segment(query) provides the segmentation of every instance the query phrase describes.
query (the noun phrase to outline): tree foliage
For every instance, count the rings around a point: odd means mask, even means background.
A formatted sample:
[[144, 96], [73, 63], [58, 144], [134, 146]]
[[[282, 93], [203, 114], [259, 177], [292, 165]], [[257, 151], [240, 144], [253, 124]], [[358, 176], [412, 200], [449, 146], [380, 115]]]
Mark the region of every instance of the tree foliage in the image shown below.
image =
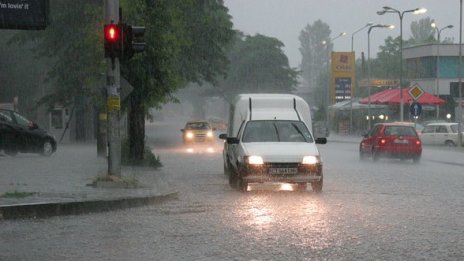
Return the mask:
[[432, 43], [436, 41], [435, 34], [435, 30], [431, 25], [433, 21], [432, 21], [430, 17], [426, 17], [421, 19], [417, 21], [413, 21], [410, 26], [411, 31], [412, 35], [409, 39], [404, 45], [410, 45], [408, 46], [430, 43]]
[[294, 68], [290, 68], [287, 56], [283, 52], [283, 43], [277, 39], [258, 34], [254, 36], [246, 36], [239, 32], [237, 32], [234, 45], [229, 52], [230, 66], [227, 75], [219, 84], [219, 92], [228, 100], [230, 100], [239, 93], [289, 93], [296, 88], [298, 71]]
[[147, 49], [122, 66], [122, 75], [135, 87], [129, 98], [129, 120], [130, 154], [136, 159], [143, 158], [144, 132], [144, 115], [150, 107], [157, 106], [174, 99], [173, 94], [177, 89], [183, 87], [189, 82], [215, 82], [218, 77], [225, 74], [228, 62], [226, 54], [227, 47], [233, 36], [232, 24], [230, 15], [222, 0], [160, 0], [156, 1], [136, 0], [121, 1], [125, 13], [123, 21], [129, 24], [146, 26], [145, 40]]
[[327, 70], [328, 66], [329, 57], [334, 45], [330, 39], [331, 31], [329, 25], [319, 19], [311, 25], [308, 24], [300, 33], [299, 39], [300, 41], [300, 52], [302, 55], [301, 67], [302, 77], [304, 81], [304, 85], [314, 89], [318, 81], [318, 78], [322, 71]]
[[25, 43], [35, 42], [33, 51], [38, 59], [47, 59], [51, 62], [48, 64], [49, 68], [46, 79], [52, 88], [41, 100], [41, 103], [45, 103], [51, 106], [57, 103], [67, 105], [73, 102], [76, 96], [84, 95], [91, 96], [100, 92], [94, 88], [90, 88], [100, 79], [104, 69], [101, 31], [103, 27], [102, 22], [102, 7], [100, 2], [93, 0], [71, 1], [51, 0], [50, 7], [50, 25], [43, 31], [26, 31], [18, 33], [10, 42]]

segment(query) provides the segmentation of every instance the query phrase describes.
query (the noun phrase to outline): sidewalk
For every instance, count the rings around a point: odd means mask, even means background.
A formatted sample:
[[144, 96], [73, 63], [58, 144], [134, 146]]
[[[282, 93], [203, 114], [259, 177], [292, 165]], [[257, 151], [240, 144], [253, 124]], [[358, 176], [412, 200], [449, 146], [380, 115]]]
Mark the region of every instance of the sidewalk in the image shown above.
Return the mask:
[[0, 219], [10, 219], [28, 217], [40, 217], [106, 211], [114, 209], [144, 205], [171, 197], [176, 197], [176, 192], [169, 183], [168, 177], [162, 169], [158, 170], [142, 167], [122, 167], [121, 176], [129, 180], [137, 180], [139, 185], [135, 188], [122, 188], [100, 187], [91, 186], [98, 176], [106, 174], [108, 168], [106, 159], [97, 157], [96, 145], [92, 144], [60, 144], [56, 153], [49, 157], [45, 157], [35, 154], [19, 154], [14, 157], [0, 156]]

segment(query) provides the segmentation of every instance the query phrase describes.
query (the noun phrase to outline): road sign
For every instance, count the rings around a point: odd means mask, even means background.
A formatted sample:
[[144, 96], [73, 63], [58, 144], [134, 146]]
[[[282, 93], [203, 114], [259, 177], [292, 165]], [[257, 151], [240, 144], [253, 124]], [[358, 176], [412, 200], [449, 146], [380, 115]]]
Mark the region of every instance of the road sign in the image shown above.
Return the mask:
[[37, 30], [42, 30], [46, 28], [48, 22], [49, 4], [49, 0], [2, 0], [0, 3], [0, 29], [14, 29]]
[[410, 106], [410, 112], [412, 116], [419, 116], [421, 114], [422, 110], [422, 106], [421, 104], [417, 102], [413, 102]]
[[414, 100], [416, 100], [425, 93], [419, 85], [419, 84], [416, 83], [410, 88], [408, 92]]

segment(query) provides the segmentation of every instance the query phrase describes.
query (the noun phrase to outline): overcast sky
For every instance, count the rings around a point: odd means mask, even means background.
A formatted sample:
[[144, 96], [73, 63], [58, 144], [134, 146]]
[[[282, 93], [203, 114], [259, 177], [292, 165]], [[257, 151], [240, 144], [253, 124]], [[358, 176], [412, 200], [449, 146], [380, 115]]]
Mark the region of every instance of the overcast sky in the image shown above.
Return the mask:
[[[376, 14], [385, 5], [402, 11], [422, 7], [428, 10], [424, 15], [414, 15], [410, 13], [405, 14], [403, 20], [403, 39], [407, 39], [411, 36], [410, 29], [411, 22], [427, 17], [434, 18], [440, 29], [452, 23], [455, 28], [443, 30], [440, 38], [454, 37], [455, 44], [459, 42], [459, 15], [460, 0], [455, 0], [224, 0], [225, 4], [229, 9], [229, 13], [233, 18], [234, 28], [240, 30], [249, 35], [261, 34], [277, 38], [285, 44], [284, 50], [289, 59], [290, 67], [299, 67], [301, 60], [301, 55], [299, 51], [300, 44], [298, 38], [301, 31], [308, 25], [319, 19], [328, 24], [332, 32], [330, 37], [334, 37], [345, 31], [345, 36], [339, 38], [334, 41], [334, 51], [351, 51], [351, 34], [369, 22], [385, 24], [394, 24], [397, 28], [390, 30], [377, 28], [371, 31], [370, 36], [371, 58], [375, 57], [379, 46], [384, 44], [384, 39], [389, 36], [396, 37], [400, 34], [400, 20], [398, 14], [392, 14], [388, 13], [381, 16]], [[362, 51], [367, 55], [367, 29], [354, 34], [354, 48], [357, 58]]]

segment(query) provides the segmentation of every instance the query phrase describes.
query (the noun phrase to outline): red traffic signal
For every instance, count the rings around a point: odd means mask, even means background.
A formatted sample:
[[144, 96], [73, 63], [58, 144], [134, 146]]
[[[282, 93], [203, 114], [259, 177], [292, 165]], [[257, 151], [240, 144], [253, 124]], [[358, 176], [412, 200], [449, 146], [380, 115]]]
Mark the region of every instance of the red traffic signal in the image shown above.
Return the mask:
[[117, 24], [108, 24], [104, 26], [104, 29], [105, 41], [109, 43], [113, 44], [119, 41], [121, 32], [120, 33], [120, 29]]
[[121, 53], [121, 26], [118, 24], [108, 24], [104, 25], [104, 39], [105, 57], [112, 57], [110, 58], [120, 57]]

